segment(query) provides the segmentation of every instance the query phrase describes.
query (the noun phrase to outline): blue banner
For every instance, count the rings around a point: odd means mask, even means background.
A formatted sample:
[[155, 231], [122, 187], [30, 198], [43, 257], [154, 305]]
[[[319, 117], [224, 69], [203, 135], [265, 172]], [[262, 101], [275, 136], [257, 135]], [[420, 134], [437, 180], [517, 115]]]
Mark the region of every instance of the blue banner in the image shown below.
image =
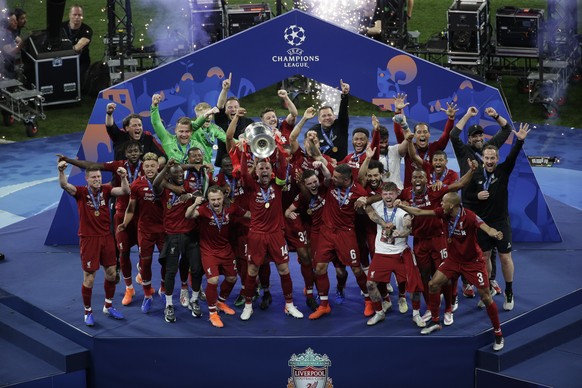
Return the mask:
[[[122, 118], [131, 113], [140, 113], [144, 118], [144, 127], [153, 133], [149, 118], [149, 110], [153, 93], [161, 93], [164, 99], [160, 106], [160, 114], [166, 125], [172, 127], [180, 116], [194, 116], [194, 106], [203, 101], [215, 106], [224, 79], [232, 72], [231, 94], [240, 98], [293, 76], [300, 75], [339, 88], [340, 78], [351, 85], [351, 94], [363, 100], [371, 102], [385, 110], [391, 110], [394, 96], [398, 93], [406, 93], [410, 104], [406, 113], [415, 121], [424, 121], [436, 128], [444, 128], [446, 115], [439, 109], [454, 101], [460, 109], [458, 117], [464, 114], [468, 107], [477, 106], [480, 114], [466, 125], [480, 124], [488, 135], [493, 135], [499, 128], [496, 122], [483, 112], [488, 107], [493, 107], [502, 117], [511, 118], [497, 89], [402, 51], [349, 31], [298, 10], [294, 10], [101, 92], [97, 99], [78, 154], [79, 159], [103, 161], [113, 160], [112, 148], [105, 127], [105, 108], [108, 102], [118, 103], [114, 118], [120, 127]], [[561, 241], [561, 237], [523, 150], [518, 158], [509, 186], [510, 195], [509, 204], [514, 241]], [[45, 244], [70, 244], [78, 241], [76, 235], [72, 235], [73, 223], [78, 222], [64, 202], [73, 202], [69, 196], [63, 195]], [[84, 184], [84, 176], [75, 168], [68, 180], [74, 184]], [[500, 161], [504, 160], [514, 139], [513, 134], [500, 150]]]

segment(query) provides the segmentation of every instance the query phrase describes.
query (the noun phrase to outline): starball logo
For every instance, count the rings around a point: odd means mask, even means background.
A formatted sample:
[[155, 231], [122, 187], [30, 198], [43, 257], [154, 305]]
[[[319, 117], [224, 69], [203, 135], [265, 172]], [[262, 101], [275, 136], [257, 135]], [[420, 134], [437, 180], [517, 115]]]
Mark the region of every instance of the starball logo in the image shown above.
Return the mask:
[[309, 65], [315, 62], [319, 62], [320, 59], [318, 55], [306, 55], [303, 49], [299, 48], [307, 39], [308, 35], [303, 27], [296, 25], [291, 25], [284, 29], [282, 36], [285, 42], [292, 47], [286, 51], [286, 55], [272, 55], [272, 61], [276, 63], [281, 63], [283, 67], [294, 68], [304, 67], [309, 69]]

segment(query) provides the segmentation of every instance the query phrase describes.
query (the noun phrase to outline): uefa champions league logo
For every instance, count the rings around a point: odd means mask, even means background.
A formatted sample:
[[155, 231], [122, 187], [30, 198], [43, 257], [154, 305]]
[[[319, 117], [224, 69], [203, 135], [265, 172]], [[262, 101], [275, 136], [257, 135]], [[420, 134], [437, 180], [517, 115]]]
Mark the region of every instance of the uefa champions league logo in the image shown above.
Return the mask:
[[272, 55], [271, 60], [276, 63], [281, 63], [282, 66], [288, 68], [301, 68], [299, 67], [309, 68], [311, 64], [317, 63], [320, 60], [319, 55], [308, 55], [304, 53], [304, 50], [298, 47], [304, 43], [306, 39], [306, 33], [303, 27], [296, 25], [290, 25], [283, 30], [283, 38], [284, 42], [292, 47], [286, 50], [286, 54], [280, 55]]
[[295, 25], [291, 25], [284, 30], [284, 34], [283, 36], [285, 40], [289, 45], [294, 46], [300, 46], [305, 41], [306, 37], [305, 31], [302, 27]]

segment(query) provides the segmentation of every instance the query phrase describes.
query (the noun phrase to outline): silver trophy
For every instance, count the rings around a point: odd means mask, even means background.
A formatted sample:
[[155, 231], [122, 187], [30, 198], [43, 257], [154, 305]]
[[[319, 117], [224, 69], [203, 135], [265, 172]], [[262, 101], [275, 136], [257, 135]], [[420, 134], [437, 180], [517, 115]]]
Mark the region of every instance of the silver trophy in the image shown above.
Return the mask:
[[256, 122], [247, 126], [245, 130], [245, 138], [254, 156], [260, 158], [267, 158], [272, 155], [276, 148], [276, 144], [273, 133], [270, 127], [261, 122]]

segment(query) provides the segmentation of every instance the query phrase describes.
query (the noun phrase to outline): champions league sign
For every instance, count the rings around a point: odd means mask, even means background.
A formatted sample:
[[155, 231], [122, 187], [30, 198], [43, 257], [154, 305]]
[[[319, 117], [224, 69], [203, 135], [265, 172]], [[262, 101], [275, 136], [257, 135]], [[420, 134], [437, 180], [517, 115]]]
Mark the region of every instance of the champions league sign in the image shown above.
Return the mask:
[[[131, 113], [139, 113], [143, 118], [144, 129], [153, 133], [150, 117], [151, 95], [158, 93], [163, 97], [160, 107], [160, 116], [168, 128], [173, 128], [179, 117], [186, 116], [193, 117], [196, 104], [206, 102], [212, 106], [216, 104], [223, 80], [232, 72], [230, 95], [242, 98], [288, 78], [300, 75], [327, 85], [338, 85], [340, 78], [349, 83], [352, 95], [376, 105], [382, 110], [392, 110], [393, 98], [397, 93], [406, 93], [409, 104], [404, 113], [413, 120], [425, 122], [434, 128], [443, 129], [448, 116], [440, 110], [449, 102], [455, 102], [459, 109], [456, 117], [461, 117], [469, 107], [476, 106], [481, 113], [467, 123], [467, 127], [477, 123], [484, 128], [485, 136], [492, 136], [499, 128], [496, 122], [483, 112], [488, 107], [493, 107], [501, 116], [510, 117], [498, 90], [490, 86], [371, 39], [322, 20], [298, 10], [294, 10], [284, 14], [101, 92], [97, 99], [77, 155], [78, 159], [102, 162], [113, 160], [112, 146], [104, 125], [106, 105], [111, 102], [118, 104], [113, 117], [119, 127], [124, 117]], [[562, 241], [559, 233], [523, 150], [518, 157], [514, 171], [509, 182], [509, 207], [514, 241]], [[78, 244], [76, 206], [74, 201], [68, 194], [63, 194], [45, 243], [50, 245]], [[83, 173], [77, 168], [73, 168], [68, 182], [78, 185], [85, 185]], [[500, 160], [504, 160], [515, 138], [511, 136], [500, 150]]]
[[[297, 47], [286, 50], [287, 55], [272, 55], [272, 61], [276, 63], [281, 63], [286, 68], [304, 68], [309, 67], [309, 64], [315, 62], [319, 62], [319, 55], [306, 55], [303, 50]], [[302, 45], [306, 38], [306, 34], [304, 28], [296, 25], [291, 25], [284, 30], [283, 37], [286, 43], [292, 46], [298, 46]]]

